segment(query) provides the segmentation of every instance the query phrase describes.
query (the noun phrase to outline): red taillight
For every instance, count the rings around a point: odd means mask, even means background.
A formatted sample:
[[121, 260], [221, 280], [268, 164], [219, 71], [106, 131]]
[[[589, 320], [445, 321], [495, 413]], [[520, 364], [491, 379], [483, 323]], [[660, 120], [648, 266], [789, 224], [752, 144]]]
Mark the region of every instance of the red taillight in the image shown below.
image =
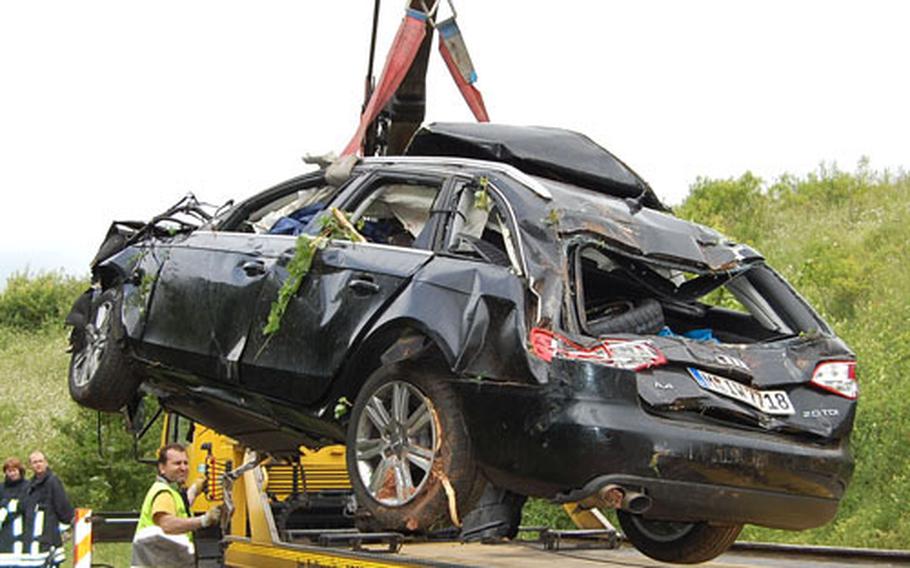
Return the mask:
[[858, 397], [859, 389], [855, 372], [856, 361], [825, 361], [818, 364], [813, 373], [810, 383], [820, 388], [848, 399], [854, 400]]
[[551, 331], [539, 328], [532, 328], [530, 335], [531, 348], [535, 355], [548, 362], [555, 358], [574, 360], [582, 360], [606, 366], [636, 371], [665, 364], [667, 360], [661, 351], [649, 340], [603, 339], [589, 347], [585, 347]]

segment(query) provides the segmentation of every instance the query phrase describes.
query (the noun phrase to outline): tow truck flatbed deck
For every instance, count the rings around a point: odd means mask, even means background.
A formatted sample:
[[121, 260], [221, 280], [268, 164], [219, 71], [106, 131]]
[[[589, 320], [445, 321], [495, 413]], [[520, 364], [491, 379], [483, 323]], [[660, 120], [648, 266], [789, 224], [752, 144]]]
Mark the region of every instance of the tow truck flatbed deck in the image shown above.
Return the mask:
[[[614, 549], [567, 548], [558, 550], [547, 550], [541, 544], [518, 541], [492, 544], [446, 542], [405, 544], [398, 553], [353, 551], [292, 544], [273, 545], [257, 544], [245, 539], [231, 539], [225, 559], [225, 565], [240, 568], [268, 566], [294, 568], [305, 567], [386, 568], [414, 567], [429, 568], [494, 568], [507, 567], [550, 568], [554, 566], [569, 568], [604, 566], [643, 568], [674, 566], [647, 558], [626, 544]], [[842, 557], [836, 552], [814, 555], [748, 550], [729, 551], [714, 560], [700, 565], [709, 568], [831, 568], [851, 566], [899, 567], [908, 565], [906, 558], [883, 559]]]

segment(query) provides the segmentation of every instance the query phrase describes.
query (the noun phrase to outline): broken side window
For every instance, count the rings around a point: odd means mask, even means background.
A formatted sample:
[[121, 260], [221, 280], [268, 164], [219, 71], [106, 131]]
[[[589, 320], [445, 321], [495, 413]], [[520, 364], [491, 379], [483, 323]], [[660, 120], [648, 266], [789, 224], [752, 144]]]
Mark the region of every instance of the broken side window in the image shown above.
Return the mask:
[[356, 201], [344, 209], [361, 234], [370, 242], [404, 247], [427, 248], [431, 245], [427, 229], [433, 207], [440, 190], [440, 185], [395, 180], [372, 186]]
[[219, 227], [220, 231], [262, 234], [297, 235], [306, 232], [318, 213], [325, 208], [337, 189], [320, 182], [309, 181], [305, 184], [297, 184], [271, 189], [240, 205], [237, 212], [231, 213]]
[[749, 343], [774, 340], [814, 331], [830, 332], [828, 327], [779, 275], [762, 262], [743, 266], [727, 272], [715, 273], [680, 267], [673, 268], [623, 256], [594, 244], [576, 246], [573, 257], [573, 287], [579, 326], [585, 334], [596, 337], [612, 334], [653, 334], [688, 337], [692, 339], [730, 343]]
[[480, 193], [488, 190], [481, 190], [473, 184], [465, 184], [455, 193], [454, 211], [450, 218], [450, 223], [446, 233], [446, 251], [451, 253], [485, 261], [502, 266], [512, 266], [517, 270], [521, 267], [511, 230], [498, 202], [487, 194]]
[[253, 229], [253, 232], [260, 233], [292, 235], [298, 235], [304, 232], [320, 211], [324, 209], [335, 188], [327, 185], [297, 190], [265, 205], [252, 213], [245, 224]]

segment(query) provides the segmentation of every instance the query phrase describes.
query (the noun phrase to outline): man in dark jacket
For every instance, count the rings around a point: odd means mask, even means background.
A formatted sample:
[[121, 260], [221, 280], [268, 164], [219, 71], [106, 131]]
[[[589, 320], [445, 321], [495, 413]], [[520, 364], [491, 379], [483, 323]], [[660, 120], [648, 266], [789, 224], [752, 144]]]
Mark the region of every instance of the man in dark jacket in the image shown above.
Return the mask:
[[33, 529], [33, 539], [29, 553], [43, 555], [53, 550], [52, 564], [58, 567], [65, 559], [59, 525], [68, 525], [72, 522], [74, 511], [65, 492], [62, 482], [50, 469], [46, 458], [42, 452], [36, 451], [29, 455], [29, 464], [34, 473], [27, 491], [26, 501], [27, 525]]

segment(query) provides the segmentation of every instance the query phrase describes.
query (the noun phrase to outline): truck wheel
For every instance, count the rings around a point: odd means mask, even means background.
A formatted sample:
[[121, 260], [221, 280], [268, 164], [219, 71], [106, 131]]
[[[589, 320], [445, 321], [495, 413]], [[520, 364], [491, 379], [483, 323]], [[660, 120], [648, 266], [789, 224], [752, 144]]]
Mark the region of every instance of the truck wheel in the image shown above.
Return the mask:
[[74, 328], [71, 336], [72, 354], [69, 368], [68, 381], [71, 397], [80, 405], [100, 411], [115, 412], [124, 406], [132, 399], [141, 381], [129, 361], [123, 347], [125, 335], [121, 319], [122, 291], [117, 287], [102, 292], [92, 299], [90, 308], [83, 326]]
[[714, 526], [704, 522], [678, 522], [651, 520], [621, 510], [617, 512], [619, 522], [625, 535], [635, 548], [648, 557], [665, 562], [688, 564], [700, 563], [713, 559], [727, 550], [734, 543], [742, 528], [742, 524]]
[[347, 467], [360, 512], [358, 525], [363, 529], [423, 532], [460, 523], [460, 517], [468, 513], [482, 493], [484, 480], [473, 459], [468, 431], [461, 417], [459, 402], [445, 378], [420, 369], [414, 364], [398, 363], [382, 367], [373, 373], [360, 391], [352, 412], [347, 435]]

